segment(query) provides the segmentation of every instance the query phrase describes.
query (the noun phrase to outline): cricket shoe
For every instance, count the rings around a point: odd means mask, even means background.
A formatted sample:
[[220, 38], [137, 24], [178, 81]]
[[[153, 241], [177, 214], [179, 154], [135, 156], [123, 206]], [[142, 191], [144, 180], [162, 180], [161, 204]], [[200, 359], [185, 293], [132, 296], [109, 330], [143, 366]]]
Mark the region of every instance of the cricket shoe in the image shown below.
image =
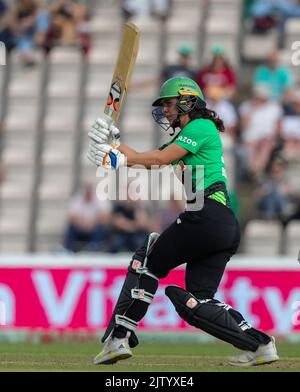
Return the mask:
[[110, 337], [103, 348], [103, 349], [94, 359], [94, 365], [105, 364], [113, 364], [120, 360], [123, 360], [132, 357], [132, 353], [129, 347], [128, 341], [128, 337], [122, 338]]
[[271, 341], [267, 344], [263, 345], [259, 345], [258, 349], [254, 352], [248, 351], [243, 351], [242, 354], [235, 356], [229, 358], [229, 364], [233, 366], [256, 366], [266, 364], [277, 361], [279, 358], [276, 348], [275, 343], [275, 338], [271, 335]]

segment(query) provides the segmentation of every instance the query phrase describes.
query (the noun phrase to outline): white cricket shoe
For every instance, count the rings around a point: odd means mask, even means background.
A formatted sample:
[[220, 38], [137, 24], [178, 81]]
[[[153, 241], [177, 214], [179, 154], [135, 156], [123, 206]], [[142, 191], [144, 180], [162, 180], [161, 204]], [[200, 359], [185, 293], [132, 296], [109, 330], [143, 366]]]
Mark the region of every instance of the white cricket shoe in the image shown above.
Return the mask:
[[233, 366], [254, 366], [266, 364], [277, 361], [279, 358], [276, 348], [275, 343], [275, 338], [271, 335], [271, 341], [267, 344], [263, 345], [259, 345], [258, 349], [254, 352], [248, 351], [243, 351], [242, 354], [235, 356], [229, 358], [229, 364]]
[[95, 365], [102, 364], [113, 364], [120, 360], [129, 358], [133, 355], [130, 349], [128, 342], [128, 337], [122, 338], [121, 339], [114, 337], [110, 337], [104, 346], [102, 351], [95, 357], [93, 361]]

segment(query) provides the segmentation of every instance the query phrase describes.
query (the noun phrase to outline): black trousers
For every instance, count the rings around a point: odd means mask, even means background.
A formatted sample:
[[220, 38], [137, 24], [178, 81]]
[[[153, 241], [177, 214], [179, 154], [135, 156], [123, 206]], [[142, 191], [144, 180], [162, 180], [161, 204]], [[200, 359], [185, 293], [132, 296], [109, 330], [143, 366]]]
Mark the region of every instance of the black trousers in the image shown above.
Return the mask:
[[[239, 225], [232, 211], [216, 201], [207, 198], [201, 211], [193, 212], [187, 211], [179, 215], [178, 219], [163, 232], [155, 243], [151, 252], [148, 257], [147, 268], [160, 279], [167, 276], [170, 271], [180, 265], [186, 262], [186, 274], [185, 279], [186, 289], [199, 299], [213, 299], [222, 278], [227, 263], [238, 248], [240, 240], [240, 232]], [[270, 343], [270, 337], [262, 332], [249, 326], [244, 332], [255, 338], [259, 344], [266, 344]], [[130, 318], [140, 321], [147, 310], [147, 306], [140, 307], [142, 302], [138, 301], [137, 306], [132, 306], [126, 314]], [[238, 324], [247, 324], [242, 315], [232, 308], [228, 311]], [[114, 337], [126, 337], [126, 328], [119, 326], [114, 330]]]
[[171, 270], [186, 262], [186, 272], [185, 281], [187, 290], [195, 295], [199, 298], [206, 299], [213, 298], [217, 290], [224, 272], [227, 263], [232, 255], [237, 251], [240, 240], [240, 232], [239, 225], [232, 211], [216, 201], [206, 198], [203, 209], [195, 212], [187, 211], [179, 215], [178, 219], [161, 234], [154, 246], [152, 251], [149, 256], [147, 266], [151, 272], [160, 278], [165, 277]]

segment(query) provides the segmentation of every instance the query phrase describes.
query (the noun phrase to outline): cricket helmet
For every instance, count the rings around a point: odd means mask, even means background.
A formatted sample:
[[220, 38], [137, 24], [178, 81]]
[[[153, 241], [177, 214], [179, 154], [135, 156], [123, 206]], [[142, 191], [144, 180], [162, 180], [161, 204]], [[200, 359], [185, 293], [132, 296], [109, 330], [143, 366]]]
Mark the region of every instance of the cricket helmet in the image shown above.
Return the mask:
[[[185, 77], [174, 77], [167, 80], [162, 86], [160, 90], [160, 94], [151, 105], [157, 108], [152, 111], [153, 119], [165, 130], [169, 129], [170, 127], [174, 128], [179, 126], [180, 122], [179, 117], [184, 114], [188, 114], [190, 112], [195, 109], [200, 109], [206, 107], [205, 99], [201, 90], [197, 83], [193, 80], [189, 78]], [[163, 119], [164, 116], [162, 108], [164, 99], [168, 99], [170, 98], [177, 98], [176, 106], [178, 110], [178, 116], [172, 124], [166, 123]]]

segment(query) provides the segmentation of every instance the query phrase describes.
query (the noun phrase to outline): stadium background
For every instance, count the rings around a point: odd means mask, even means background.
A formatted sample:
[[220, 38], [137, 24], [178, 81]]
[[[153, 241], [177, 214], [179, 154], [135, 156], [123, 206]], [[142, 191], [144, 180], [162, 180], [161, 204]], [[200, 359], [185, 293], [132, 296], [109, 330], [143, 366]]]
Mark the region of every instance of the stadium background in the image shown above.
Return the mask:
[[[18, 47], [7, 53], [5, 66], [1, 66], [1, 173], [0, 196], [0, 270], [1, 338], [6, 341], [33, 339], [31, 335], [42, 336], [50, 331], [54, 333], [94, 333], [105, 327], [131, 254], [120, 249], [115, 256], [107, 252], [65, 252], [62, 246], [68, 219], [68, 206], [73, 194], [79, 191], [84, 183], [98, 184], [95, 169], [86, 158], [88, 128], [102, 112], [113, 72], [124, 15], [120, 1], [81, 1], [89, 12], [73, 42], [57, 42], [49, 52], [35, 45], [30, 59], [22, 57]], [[156, 15], [149, 13], [149, 1], [140, 0], [136, 14], [132, 19], [141, 30], [141, 44], [131, 87], [127, 95], [120, 123], [123, 140], [131, 146], [141, 151], [155, 148], [167, 138], [154, 125], [151, 114], [151, 102], [158, 92], [160, 77], [164, 67], [177, 61], [179, 47], [185, 45], [192, 48], [192, 66], [197, 70], [210, 60], [212, 45], [221, 45], [237, 76], [237, 90], [230, 102], [236, 110], [251, 97], [253, 75], [257, 66], [263, 63], [270, 52], [278, 49], [280, 61], [293, 74], [294, 82], [292, 90], [296, 95], [300, 87], [300, 68], [292, 64], [292, 43], [299, 38], [300, 19], [292, 18], [286, 22], [283, 41], [279, 42], [279, 30], [274, 26], [259, 34], [253, 31], [253, 21], [250, 10], [251, 1], [233, 0], [173, 0], [172, 6], [167, 13], [159, 6], [165, 2], [156, 1]], [[243, 239], [239, 253], [232, 262], [221, 286], [219, 296], [241, 310], [255, 325], [284, 338], [295, 338], [299, 332], [300, 274], [297, 260], [300, 242], [300, 223], [297, 219], [288, 221], [286, 210], [265, 219], [258, 213], [255, 192], [264, 177], [241, 175], [239, 152], [243, 143], [241, 123], [236, 123], [236, 137], [223, 136], [224, 152], [229, 175], [233, 203], [243, 231]], [[179, 321], [160, 291], [151, 315], [145, 320], [144, 329], [151, 332], [150, 339], [160, 336], [157, 331], [181, 332], [187, 328], [185, 335], [197, 339], [204, 337]], [[280, 134], [276, 140], [270, 160], [278, 153], [284, 160], [284, 177], [290, 190], [291, 212], [299, 209], [299, 197], [300, 149], [291, 157], [285, 152], [285, 138]], [[166, 209], [167, 203], [148, 202], [147, 207], [149, 214]], [[184, 272], [180, 269], [170, 276], [168, 282], [182, 284]], [[45, 2], [45, 7], [54, 2]]]

